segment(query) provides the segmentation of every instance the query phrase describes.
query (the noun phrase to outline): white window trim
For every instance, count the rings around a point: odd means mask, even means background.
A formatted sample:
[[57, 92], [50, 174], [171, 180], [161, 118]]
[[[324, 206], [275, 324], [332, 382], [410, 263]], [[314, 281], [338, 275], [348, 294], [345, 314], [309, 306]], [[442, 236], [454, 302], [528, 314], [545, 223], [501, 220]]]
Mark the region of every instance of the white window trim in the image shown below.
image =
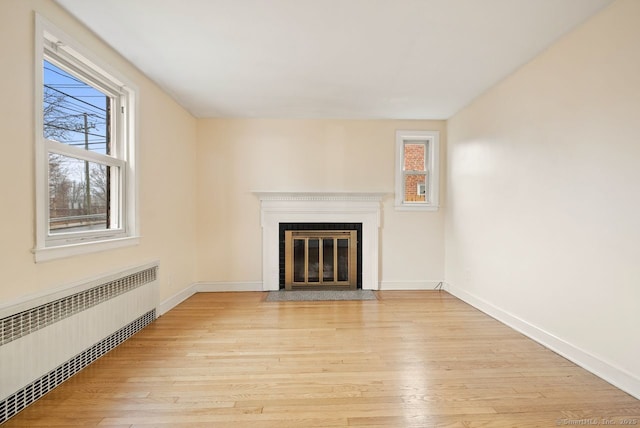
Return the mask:
[[[136, 152], [137, 130], [135, 119], [138, 115], [137, 106], [137, 87], [127, 79], [98, 58], [71, 37], [37, 13], [35, 19], [35, 84], [34, 88], [35, 104], [35, 201], [36, 213], [35, 217], [36, 241], [33, 251], [36, 262], [40, 262], [139, 244], [138, 187], [136, 172]], [[85, 160], [104, 162], [103, 155], [82, 150], [72, 147], [66, 147], [50, 150], [50, 143], [43, 137], [43, 84], [43, 66], [46, 39], [58, 41], [63, 55], [74, 56], [90, 67], [94, 67], [107, 74], [111, 82], [117, 82], [120, 91], [127, 91], [126, 105], [122, 105], [126, 112], [125, 124], [119, 136], [126, 139], [125, 153], [120, 154], [127, 160], [109, 157], [109, 163], [123, 168], [122, 200], [120, 210], [123, 228], [94, 234], [83, 234], [81, 238], [49, 238], [48, 233], [48, 217], [49, 213], [48, 152], [53, 151]], [[90, 80], [100, 86], [104, 84], [93, 77]]]
[[[395, 206], [396, 210], [414, 211], [437, 211], [439, 208], [439, 131], [434, 131], [397, 130], [396, 133], [396, 160], [395, 183]], [[427, 202], [413, 202], [405, 201], [403, 165], [404, 159], [404, 144], [413, 140], [414, 141], [429, 141], [427, 172], [429, 178], [427, 188]]]

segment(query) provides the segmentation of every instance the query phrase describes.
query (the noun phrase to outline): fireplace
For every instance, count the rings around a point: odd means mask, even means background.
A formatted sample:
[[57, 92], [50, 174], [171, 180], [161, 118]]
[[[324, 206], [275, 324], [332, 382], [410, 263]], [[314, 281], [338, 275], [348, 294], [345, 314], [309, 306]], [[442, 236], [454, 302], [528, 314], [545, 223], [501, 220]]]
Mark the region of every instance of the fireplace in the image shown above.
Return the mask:
[[[369, 192], [351, 193], [305, 192], [255, 192], [261, 203], [260, 215], [262, 230], [262, 272], [263, 290], [278, 290], [285, 279], [279, 275], [284, 269], [280, 263], [281, 256], [280, 245], [284, 243], [284, 236], [280, 237], [280, 224], [291, 223], [332, 224], [360, 224], [361, 232], [357, 238], [359, 249], [357, 249], [357, 288], [377, 290], [379, 286], [379, 236], [381, 224], [381, 201], [386, 194]], [[342, 230], [352, 230], [347, 227]]]
[[362, 223], [279, 223], [279, 288], [288, 290], [299, 289], [351, 289], [362, 288]]

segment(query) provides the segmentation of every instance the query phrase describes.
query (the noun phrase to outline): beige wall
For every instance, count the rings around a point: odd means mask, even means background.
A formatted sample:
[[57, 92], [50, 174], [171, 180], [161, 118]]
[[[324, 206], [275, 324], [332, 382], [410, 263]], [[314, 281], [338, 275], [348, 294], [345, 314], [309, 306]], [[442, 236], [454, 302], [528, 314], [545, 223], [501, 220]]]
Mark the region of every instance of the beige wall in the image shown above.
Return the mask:
[[[160, 260], [161, 299], [167, 298], [195, 281], [195, 166], [196, 120], [138, 71], [98, 40], [52, 1], [18, 0], [2, 0], [0, 4], [0, 50], [3, 60], [0, 69], [0, 93], [4, 96], [0, 108], [0, 125], [2, 145], [4, 152], [0, 176], [0, 273], [0, 305], [37, 293], [41, 293], [87, 278], [154, 260]], [[141, 244], [137, 246], [67, 259], [35, 264], [31, 251], [34, 243], [34, 10], [39, 13], [125, 75], [139, 87], [139, 203]]]
[[[198, 121], [198, 277], [200, 281], [229, 282], [261, 282], [261, 247], [260, 204], [253, 191], [354, 191], [389, 192], [384, 204], [381, 240], [381, 281], [388, 286], [413, 286], [443, 279], [444, 253], [443, 210], [436, 212], [398, 212], [393, 209], [395, 150], [395, 130], [400, 129], [435, 130], [441, 132], [442, 146], [446, 141], [444, 121], [342, 120], [263, 120], [241, 119], [206, 119]], [[442, 149], [441, 156], [444, 163], [446, 151]]]
[[626, 376], [627, 387], [640, 395], [640, 267], [638, 247], [640, 232], [640, 1], [621, 0], [609, 7], [464, 109], [449, 121], [448, 206], [446, 228], [446, 279], [452, 286], [536, 329], [549, 334], [574, 353], [593, 357]]
[[[386, 191], [390, 193], [384, 204], [383, 217], [381, 279], [390, 286], [409, 287], [433, 284], [443, 279], [444, 251], [443, 212], [396, 212], [393, 208], [395, 129], [429, 129], [441, 131], [442, 146], [447, 141], [443, 121], [404, 121], [196, 120], [137, 70], [51, 1], [10, 0], [0, 3], [1, 49], [5, 58], [12, 58], [0, 68], [2, 93], [9, 102], [2, 103], [0, 121], [7, 160], [0, 171], [2, 208], [0, 260], [4, 286], [0, 287], [0, 304], [68, 285], [84, 279], [154, 260], [160, 260], [161, 300], [169, 298], [198, 280], [206, 282], [261, 282], [259, 202], [251, 192], [256, 190], [347, 191]], [[35, 264], [31, 250], [34, 245], [34, 70], [34, 14], [35, 10], [124, 74], [139, 87], [139, 169], [141, 245], [133, 247]]]
[[[168, 299], [196, 281], [226, 283], [261, 282], [261, 235], [257, 191], [386, 191], [381, 238], [381, 279], [383, 288], [433, 285], [445, 277], [452, 287], [613, 367], [632, 378], [640, 379], [640, 299], [638, 249], [640, 238], [640, 143], [640, 1], [620, 0], [481, 97], [446, 123], [439, 121], [399, 121], [194, 119], [155, 85], [49, 0], [2, 0], [0, 6], [2, 66], [0, 70], [0, 127], [4, 159], [0, 173], [0, 272], [0, 305], [94, 276], [154, 260], [160, 260], [161, 300]], [[34, 9], [132, 79], [139, 86], [139, 169], [141, 245], [78, 257], [35, 264], [31, 253], [34, 243]], [[393, 209], [395, 134], [396, 129], [440, 130], [441, 138], [442, 176], [443, 209], [437, 212], [400, 212]]]

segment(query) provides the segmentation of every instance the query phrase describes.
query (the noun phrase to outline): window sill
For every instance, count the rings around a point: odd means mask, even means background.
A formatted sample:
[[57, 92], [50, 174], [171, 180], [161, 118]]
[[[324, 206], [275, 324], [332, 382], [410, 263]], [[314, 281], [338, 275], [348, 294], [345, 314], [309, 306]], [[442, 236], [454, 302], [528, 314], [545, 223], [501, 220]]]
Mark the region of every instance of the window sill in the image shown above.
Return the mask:
[[402, 204], [400, 205], [395, 205], [395, 209], [398, 211], [429, 211], [434, 212], [439, 210], [439, 206], [435, 205], [429, 205], [407, 204]]
[[33, 250], [35, 261], [36, 263], [87, 254], [100, 252], [120, 248], [131, 246], [138, 245], [140, 240], [139, 236], [111, 239], [102, 241], [88, 242], [44, 248], [37, 248]]

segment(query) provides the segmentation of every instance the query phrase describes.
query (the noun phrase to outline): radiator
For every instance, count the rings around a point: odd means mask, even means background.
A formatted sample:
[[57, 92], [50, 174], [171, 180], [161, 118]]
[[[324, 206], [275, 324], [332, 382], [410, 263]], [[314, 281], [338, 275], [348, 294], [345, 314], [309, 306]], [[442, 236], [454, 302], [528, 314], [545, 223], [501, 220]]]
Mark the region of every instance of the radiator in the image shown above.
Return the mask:
[[155, 320], [158, 297], [157, 264], [153, 263], [122, 271], [76, 285], [42, 296], [0, 308], [0, 425], [4, 422], [92, 362]]

